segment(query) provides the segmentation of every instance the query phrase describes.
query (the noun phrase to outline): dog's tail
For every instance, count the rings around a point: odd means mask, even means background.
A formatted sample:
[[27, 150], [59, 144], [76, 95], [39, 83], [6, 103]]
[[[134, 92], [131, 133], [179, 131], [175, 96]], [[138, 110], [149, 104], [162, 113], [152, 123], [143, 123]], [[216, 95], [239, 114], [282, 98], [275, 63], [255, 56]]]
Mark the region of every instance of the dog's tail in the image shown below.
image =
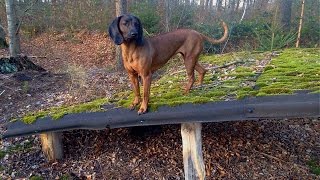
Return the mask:
[[227, 24], [223, 21], [221, 21], [221, 24], [224, 29], [224, 33], [222, 37], [219, 39], [218, 40], [213, 38], [208, 37], [202, 34], [201, 34], [203, 38], [213, 44], [218, 44], [225, 41], [227, 39], [228, 35], [228, 29]]

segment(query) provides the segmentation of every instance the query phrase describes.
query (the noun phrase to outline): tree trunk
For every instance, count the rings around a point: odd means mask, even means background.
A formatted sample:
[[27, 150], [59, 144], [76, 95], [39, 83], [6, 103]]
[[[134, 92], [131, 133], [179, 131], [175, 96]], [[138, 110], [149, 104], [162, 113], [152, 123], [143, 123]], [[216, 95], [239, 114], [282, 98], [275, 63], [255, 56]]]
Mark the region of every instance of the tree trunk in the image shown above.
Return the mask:
[[204, 8], [205, 0], [200, 0], [200, 7], [203, 11]]
[[213, 0], [210, 0], [209, 3], [209, 9], [212, 10], [213, 6]]
[[[122, 15], [126, 13], [127, 13], [127, 0], [116, 0], [116, 15], [117, 17]], [[124, 69], [121, 53], [121, 49], [120, 46], [116, 46], [116, 53], [115, 58], [116, 56], [117, 67], [116, 67], [118, 71], [123, 71]]]
[[209, 0], [205, 0], [205, 9], [208, 10], [209, 8]]
[[0, 23], [0, 49], [3, 48], [7, 48], [8, 46], [7, 41], [6, 43], [6, 39], [5, 36], [6, 38], [6, 34], [4, 30], [4, 29]]
[[185, 0], [185, 5], [189, 6], [190, 4], [190, 0]]
[[296, 44], [296, 48], [297, 48], [299, 47], [301, 32], [303, 20], [304, 12], [305, 0], [302, 0], [301, 11], [300, 19], [299, 24], [298, 34]]
[[217, 13], [220, 14], [221, 14], [222, 10], [222, 0], [217, 0], [216, 3]]
[[280, 3], [280, 14], [281, 24], [283, 28], [284, 31], [290, 31], [291, 22], [291, 18], [292, 2], [294, 1], [290, 0], [281, 0]]
[[13, 0], [5, 0], [6, 6], [6, 10], [8, 25], [9, 44], [10, 56], [12, 57], [16, 57], [21, 53], [20, 46], [19, 28], [19, 24], [16, 12], [15, 5], [15, 1]]
[[169, 1], [171, 0], [164, 0], [165, 4], [165, 31], [168, 32], [170, 31], [169, 22], [170, 24], [170, 3]]

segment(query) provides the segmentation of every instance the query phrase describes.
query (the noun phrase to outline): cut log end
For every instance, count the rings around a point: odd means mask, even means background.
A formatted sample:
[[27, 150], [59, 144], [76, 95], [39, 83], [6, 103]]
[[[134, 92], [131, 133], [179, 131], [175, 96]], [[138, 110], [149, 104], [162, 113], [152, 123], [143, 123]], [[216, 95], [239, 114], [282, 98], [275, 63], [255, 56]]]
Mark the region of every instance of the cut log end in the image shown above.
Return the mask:
[[62, 137], [62, 133], [60, 132], [47, 132], [49, 133], [44, 133], [40, 134], [40, 138], [42, 146], [42, 150], [46, 157], [48, 161], [53, 161], [58, 160], [63, 158], [63, 152]]
[[188, 180], [192, 180], [197, 179], [204, 180], [205, 178], [205, 168], [203, 159], [202, 146], [201, 130], [202, 128], [201, 123], [185, 123], [181, 125], [181, 131], [183, 147], [183, 157], [184, 169], [185, 179]]

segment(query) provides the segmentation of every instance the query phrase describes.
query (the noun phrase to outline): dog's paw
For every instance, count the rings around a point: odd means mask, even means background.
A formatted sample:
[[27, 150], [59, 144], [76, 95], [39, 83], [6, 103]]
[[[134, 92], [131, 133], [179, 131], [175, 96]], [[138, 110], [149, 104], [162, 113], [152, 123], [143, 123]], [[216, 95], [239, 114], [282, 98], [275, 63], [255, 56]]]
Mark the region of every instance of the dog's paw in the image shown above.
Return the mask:
[[138, 112], [138, 115], [141, 115], [147, 113], [147, 108], [146, 110], [142, 108], [140, 108]]
[[131, 110], [129, 111], [133, 111], [135, 109], [136, 105], [132, 105], [134, 104], [130, 105], [129, 109]]

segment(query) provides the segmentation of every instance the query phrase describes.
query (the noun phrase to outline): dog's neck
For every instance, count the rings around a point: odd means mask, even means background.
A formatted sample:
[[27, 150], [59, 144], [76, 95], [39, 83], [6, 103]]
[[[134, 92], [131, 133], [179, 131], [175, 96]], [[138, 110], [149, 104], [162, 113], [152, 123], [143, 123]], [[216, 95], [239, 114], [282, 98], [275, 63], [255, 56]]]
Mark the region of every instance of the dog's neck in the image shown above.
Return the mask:
[[120, 45], [121, 48], [123, 61], [132, 61], [132, 60], [128, 58], [133, 56], [131, 55], [134, 54], [138, 46], [135, 42], [125, 42]]

